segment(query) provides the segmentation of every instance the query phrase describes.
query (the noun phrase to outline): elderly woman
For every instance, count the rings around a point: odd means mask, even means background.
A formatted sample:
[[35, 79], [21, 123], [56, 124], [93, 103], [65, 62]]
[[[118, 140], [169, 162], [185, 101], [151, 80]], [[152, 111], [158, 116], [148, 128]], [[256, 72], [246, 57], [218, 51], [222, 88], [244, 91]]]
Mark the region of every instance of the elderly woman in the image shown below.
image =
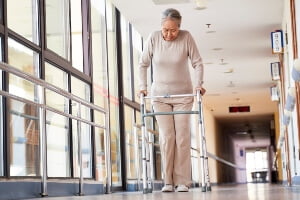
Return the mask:
[[[153, 82], [151, 88], [151, 94], [154, 96], [162, 95], [189, 94], [193, 93], [193, 89], [191, 77], [189, 71], [189, 66], [188, 61], [189, 59], [194, 70], [195, 78], [195, 90], [199, 90], [202, 95], [206, 92], [202, 86], [203, 82], [203, 69], [202, 60], [197, 48], [195, 41], [189, 32], [185, 30], [180, 30], [181, 16], [177, 10], [171, 8], [164, 11], [162, 16], [161, 31], [154, 31], [149, 37], [145, 45], [140, 61], [139, 71], [140, 85], [140, 92], [147, 96], [147, 69], [152, 61], [153, 69]], [[190, 133], [190, 115], [184, 114], [176, 115], [156, 115], [157, 122], [159, 127], [160, 138], [160, 145], [163, 163], [164, 183], [163, 192], [173, 192], [175, 187], [180, 192], [188, 192], [191, 181], [191, 169], [190, 144], [191, 140]], [[151, 101], [155, 112], [191, 111], [193, 104], [193, 97], [178, 97], [174, 98], [156, 98]]]

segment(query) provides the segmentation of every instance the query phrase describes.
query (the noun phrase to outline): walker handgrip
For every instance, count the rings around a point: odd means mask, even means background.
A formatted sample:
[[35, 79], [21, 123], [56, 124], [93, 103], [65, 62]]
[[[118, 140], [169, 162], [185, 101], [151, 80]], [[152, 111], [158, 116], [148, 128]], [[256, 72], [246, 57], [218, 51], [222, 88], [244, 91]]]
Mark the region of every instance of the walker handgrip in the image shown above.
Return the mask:
[[140, 103], [141, 105], [145, 103], [144, 102], [145, 94], [142, 92], [141, 91], [139, 98], [140, 96]]
[[196, 90], [196, 95], [198, 103], [201, 99], [201, 90]]
[[197, 95], [193, 94], [179, 94], [171, 95], [167, 94], [165, 95], [151, 96], [147, 96], [143, 98], [147, 99], [160, 98], [169, 98], [184, 97], [193, 97]]

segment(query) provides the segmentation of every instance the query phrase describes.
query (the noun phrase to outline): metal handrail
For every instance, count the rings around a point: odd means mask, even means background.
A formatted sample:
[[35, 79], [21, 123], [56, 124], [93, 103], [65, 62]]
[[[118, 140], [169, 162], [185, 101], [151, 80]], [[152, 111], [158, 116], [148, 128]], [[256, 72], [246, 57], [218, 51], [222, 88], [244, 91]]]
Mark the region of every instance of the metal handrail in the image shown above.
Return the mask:
[[[101, 128], [105, 130], [105, 148], [106, 170], [107, 177], [106, 184], [106, 192], [109, 193], [111, 192], [111, 165], [110, 146], [109, 117], [109, 112], [103, 108], [95, 105], [79, 97], [74, 95], [32, 75], [18, 69], [5, 63], [0, 62], [0, 70], [9, 73], [13, 74], [28, 81], [29, 81], [38, 86], [40, 86], [37, 91], [39, 96], [39, 102], [32, 101], [9, 93], [0, 89], [0, 95], [6, 97], [11, 98], [24, 103], [36, 106], [40, 109], [40, 142], [41, 150], [40, 154], [41, 166], [41, 196], [47, 196], [47, 179], [46, 170], [47, 166], [46, 157], [46, 127], [45, 129], [46, 122], [45, 111], [47, 110], [72, 119], [77, 120], [78, 126], [78, 132], [79, 160], [80, 169], [79, 186], [79, 194], [82, 195], [83, 193], [83, 175], [82, 171], [83, 167], [82, 159], [81, 136], [81, 132], [80, 127], [82, 122], [91, 126]], [[78, 103], [78, 111], [77, 116], [67, 113], [61, 111], [46, 105], [45, 100], [45, 88], [52, 91], [69, 99]], [[80, 110], [82, 105], [88, 107], [89, 109], [103, 113], [105, 118], [105, 125], [100, 125], [92, 121], [84, 119], [81, 116]]]
[[105, 126], [102, 126], [88, 120], [81, 118], [78, 117], [71, 114], [66, 113], [58, 110], [49, 106], [42, 104], [34, 102], [18, 96], [14, 95], [11, 94], [5, 91], [0, 90], [0, 95], [8, 97], [18, 101], [25, 102], [23, 103], [29, 104], [40, 107], [53, 112], [57, 114], [62, 115], [69, 118], [79, 121], [80, 121], [89, 125], [99, 128], [105, 129]]
[[54, 92], [59, 94], [69, 99], [76, 101], [81, 104], [91, 108], [91, 109], [96, 110], [103, 113], [107, 113], [108, 111], [85, 100], [66, 91], [58, 87], [47, 82], [32, 75], [18, 69], [5, 63], [1, 62], [0, 63], [0, 69], [7, 72], [11, 73], [26, 80], [32, 81], [31, 82], [41, 86], [44, 88], [51, 90]]
[[[224, 164], [225, 164], [234, 168], [236, 168], [240, 170], [246, 170], [246, 168], [239, 167], [239, 166], [235, 164], [225, 160], [211, 153], [207, 152], [208, 157], [209, 157], [223, 163]], [[192, 150], [199, 152], [199, 149], [198, 149], [191, 147], [191, 151]]]
[[[237, 165], [228, 161], [217, 156], [209, 152], [207, 152], [208, 157], [209, 157], [225, 164], [234, 168], [236, 168], [240, 170], [246, 170], [246, 168], [240, 167]], [[159, 135], [159, 132], [155, 131], [151, 129], [147, 129], [148, 132], [156, 135]], [[135, 127], [139, 129], [141, 129], [141, 125], [137, 124], [134, 124], [134, 128]], [[191, 150], [193, 150], [197, 152], [200, 152], [200, 150], [195, 148], [191, 147]], [[160, 145], [155, 144], [152, 145], [160, 147], [158, 146]], [[149, 141], [148, 143], [150, 143]]]

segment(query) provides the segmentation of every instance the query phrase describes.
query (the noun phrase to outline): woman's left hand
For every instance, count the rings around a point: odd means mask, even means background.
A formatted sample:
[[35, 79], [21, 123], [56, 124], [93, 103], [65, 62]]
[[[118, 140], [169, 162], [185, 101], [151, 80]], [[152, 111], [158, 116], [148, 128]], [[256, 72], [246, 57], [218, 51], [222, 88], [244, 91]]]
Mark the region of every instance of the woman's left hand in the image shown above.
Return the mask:
[[198, 91], [200, 91], [200, 94], [203, 96], [205, 94], [206, 90], [205, 88], [201, 87], [196, 87], [195, 89], [196, 93]]

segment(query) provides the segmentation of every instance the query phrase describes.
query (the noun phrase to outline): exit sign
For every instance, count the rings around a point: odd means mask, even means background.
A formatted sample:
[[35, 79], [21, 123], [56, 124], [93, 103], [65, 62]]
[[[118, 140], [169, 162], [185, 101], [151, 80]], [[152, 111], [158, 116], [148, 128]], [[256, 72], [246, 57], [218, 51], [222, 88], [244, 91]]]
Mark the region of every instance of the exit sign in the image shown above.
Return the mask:
[[250, 106], [235, 106], [233, 107], [229, 107], [229, 111], [230, 113], [245, 112], [250, 112]]

